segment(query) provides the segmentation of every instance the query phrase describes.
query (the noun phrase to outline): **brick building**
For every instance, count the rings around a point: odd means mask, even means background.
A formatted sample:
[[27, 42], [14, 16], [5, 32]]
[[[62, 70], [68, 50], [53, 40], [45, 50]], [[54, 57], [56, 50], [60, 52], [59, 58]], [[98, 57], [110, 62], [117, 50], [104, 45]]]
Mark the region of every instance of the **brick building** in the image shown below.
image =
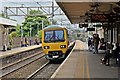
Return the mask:
[[0, 18], [0, 50], [4, 50], [3, 49], [4, 46], [6, 50], [7, 48], [7, 47], [9, 44], [8, 37], [9, 29], [15, 27], [17, 24], [17, 22], [9, 19], [4, 18]]

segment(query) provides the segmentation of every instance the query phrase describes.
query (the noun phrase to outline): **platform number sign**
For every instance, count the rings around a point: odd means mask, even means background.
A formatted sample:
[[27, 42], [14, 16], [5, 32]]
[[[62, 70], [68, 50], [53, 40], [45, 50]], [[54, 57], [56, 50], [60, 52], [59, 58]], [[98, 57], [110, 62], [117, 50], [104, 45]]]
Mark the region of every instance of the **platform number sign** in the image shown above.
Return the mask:
[[95, 31], [95, 28], [87, 28], [87, 31]]

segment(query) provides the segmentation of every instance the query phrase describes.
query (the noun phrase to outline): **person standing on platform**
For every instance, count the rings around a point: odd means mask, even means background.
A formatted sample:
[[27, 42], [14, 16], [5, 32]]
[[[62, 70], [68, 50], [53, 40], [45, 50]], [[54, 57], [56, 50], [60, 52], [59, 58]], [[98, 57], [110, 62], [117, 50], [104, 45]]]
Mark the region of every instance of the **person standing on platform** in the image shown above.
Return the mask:
[[88, 48], [91, 52], [91, 49], [92, 45], [91, 47], [92, 43], [90, 36], [88, 39]]
[[114, 51], [114, 56], [116, 59], [116, 65], [117, 63], [117, 59], [118, 57], [119, 66], [120, 68], [120, 47], [119, 43], [116, 43], [116, 49]]
[[38, 39], [36, 38], [34, 43], [35, 45], [39, 45]]
[[29, 46], [28, 45], [27, 37], [25, 37], [25, 47]]
[[94, 50], [94, 54], [98, 53], [98, 47], [100, 39], [98, 34], [93, 34], [93, 40]]
[[[102, 64], [106, 64], [106, 66], [109, 66], [110, 64], [109, 65], [110, 57], [114, 56], [113, 55], [113, 49], [114, 45], [110, 42], [111, 43], [107, 43], [107, 50], [106, 50], [104, 58], [100, 59]], [[116, 51], [115, 50], [115, 52], [116, 52]]]

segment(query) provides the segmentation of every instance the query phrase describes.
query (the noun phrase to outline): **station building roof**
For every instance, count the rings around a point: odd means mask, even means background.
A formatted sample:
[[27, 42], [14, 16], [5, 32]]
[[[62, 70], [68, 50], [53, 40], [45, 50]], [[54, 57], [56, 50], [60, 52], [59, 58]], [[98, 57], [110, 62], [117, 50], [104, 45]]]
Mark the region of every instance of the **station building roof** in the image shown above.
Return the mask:
[[0, 17], [0, 24], [2, 25], [15, 26], [17, 25], [17, 22], [9, 19], [3, 18]]
[[86, 17], [85, 14], [93, 10], [94, 10], [94, 13], [100, 14], [112, 12], [113, 9], [119, 5], [115, 4], [119, 1], [117, 0], [56, 0], [57, 3], [66, 15], [72, 24], [73, 23], [78, 23], [85, 22]]

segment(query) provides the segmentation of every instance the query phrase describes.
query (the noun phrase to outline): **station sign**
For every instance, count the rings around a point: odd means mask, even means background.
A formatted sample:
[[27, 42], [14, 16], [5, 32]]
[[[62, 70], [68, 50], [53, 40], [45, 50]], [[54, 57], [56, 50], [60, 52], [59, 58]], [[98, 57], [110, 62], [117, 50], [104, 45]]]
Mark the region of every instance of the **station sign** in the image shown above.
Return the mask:
[[95, 28], [87, 28], [87, 31], [95, 31]]
[[102, 25], [100, 24], [97, 24], [92, 26], [96, 27], [102, 27]]
[[115, 22], [116, 18], [117, 20], [117, 15], [115, 14], [91, 14], [91, 22]]
[[79, 28], [88, 27], [88, 24], [86, 23], [84, 24], [79, 24]]
[[107, 22], [108, 20], [106, 15], [104, 14], [91, 14], [91, 22]]

